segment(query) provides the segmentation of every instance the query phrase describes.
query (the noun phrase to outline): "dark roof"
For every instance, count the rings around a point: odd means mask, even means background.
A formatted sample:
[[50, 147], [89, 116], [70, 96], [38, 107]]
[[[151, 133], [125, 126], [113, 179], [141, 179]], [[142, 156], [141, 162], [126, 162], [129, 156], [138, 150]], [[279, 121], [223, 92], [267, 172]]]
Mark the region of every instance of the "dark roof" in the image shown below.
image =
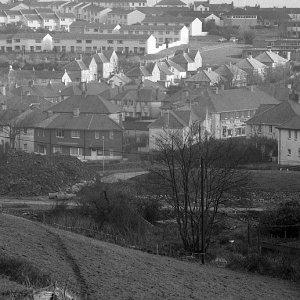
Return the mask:
[[93, 113], [94, 114], [112, 114], [122, 112], [120, 107], [101, 97], [96, 95], [73, 95], [65, 100], [53, 106], [51, 110], [56, 113], [68, 113], [72, 112], [74, 108], [79, 108], [81, 113], [89, 114]]
[[276, 125], [280, 125], [290, 120], [296, 115], [300, 115], [300, 104], [293, 102], [289, 101], [285, 101], [281, 103], [273, 106], [271, 106], [268, 108], [265, 107], [258, 110], [254, 116], [249, 120], [248, 119], [247, 124], [263, 124]]
[[8, 109], [0, 111], [0, 125], [9, 125], [13, 119], [21, 113], [22, 113], [22, 111], [15, 109]]
[[149, 125], [149, 128], [170, 129], [182, 129], [190, 125], [189, 124], [190, 111], [184, 112], [173, 111], [169, 111], [165, 113], [159, 118]]
[[154, 121], [152, 120], [146, 120], [144, 121], [125, 121], [123, 122], [123, 126], [125, 130], [145, 131], [147, 131], [149, 130], [148, 126]]
[[19, 95], [14, 95], [16, 96], [9, 97], [6, 102], [7, 108], [10, 109], [15, 110], [24, 111], [28, 109], [33, 105], [39, 105], [40, 110], [46, 110], [52, 106], [53, 104], [49, 101], [42, 97], [35, 95], [23, 95], [22, 97]]
[[170, 6], [186, 6], [188, 5], [180, 0], [162, 0], [155, 4], [157, 6], [161, 5]]
[[23, 112], [15, 118], [13, 120], [14, 124], [18, 127], [30, 127], [38, 123], [47, 118], [47, 113], [42, 111], [40, 108], [33, 107], [32, 109], [29, 109]]
[[[86, 84], [87, 86], [87, 94], [90, 95], [98, 95], [110, 88], [106, 83], [90, 82]], [[61, 90], [60, 94], [63, 96], [65, 96], [82, 95], [82, 91], [80, 88], [79, 84], [75, 83], [65, 87], [65, 88]]]
[[296, 116], [295, 116], [290, 120], [283, 124], [278, 126], [278, 128], [283, 129], [290, 129], [299, 130], [300, 128], [300, 116], [298, 115]]
[[72, 113], [66, 114], [61, 114], [57, 113], [35, 125], [35, 127], [42, 128], [51, 128], [55, 129], [56, 128], [70, 130], [111, 130], [122, 131], [122, 127], [113, 120], [106, 115], [92, 114], [80, 114], [76, 118]]

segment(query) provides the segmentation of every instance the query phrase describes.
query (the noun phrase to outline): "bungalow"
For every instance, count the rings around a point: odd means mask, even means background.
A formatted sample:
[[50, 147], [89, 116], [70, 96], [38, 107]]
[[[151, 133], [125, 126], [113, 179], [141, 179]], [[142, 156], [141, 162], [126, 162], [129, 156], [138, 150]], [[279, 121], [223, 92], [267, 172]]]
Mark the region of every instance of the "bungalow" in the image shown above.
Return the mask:
[[226, 27], [238, 27], [242, 30], [246, 30], [249, 29], [258, 25], [258, 11], [252, 10], [254, 11], [250, 11], [243, 9], [235, 9], [223, 15], [223, 25]]
[[209, 1], [194, 1], [194, 11], [197, 11], [206, 12], [210, 10], [209, 3]]

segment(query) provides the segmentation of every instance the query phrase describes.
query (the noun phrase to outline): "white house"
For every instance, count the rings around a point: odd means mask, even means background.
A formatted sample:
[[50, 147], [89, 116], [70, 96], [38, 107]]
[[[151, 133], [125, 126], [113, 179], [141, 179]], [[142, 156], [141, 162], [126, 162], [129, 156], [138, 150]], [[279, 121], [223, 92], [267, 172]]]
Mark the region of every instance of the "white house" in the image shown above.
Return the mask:
[[278, 136], [278, 164], [285, 165], [300, 165], [300, 116], [298, 115], [287, 122], [277, 127], [279, 131]]

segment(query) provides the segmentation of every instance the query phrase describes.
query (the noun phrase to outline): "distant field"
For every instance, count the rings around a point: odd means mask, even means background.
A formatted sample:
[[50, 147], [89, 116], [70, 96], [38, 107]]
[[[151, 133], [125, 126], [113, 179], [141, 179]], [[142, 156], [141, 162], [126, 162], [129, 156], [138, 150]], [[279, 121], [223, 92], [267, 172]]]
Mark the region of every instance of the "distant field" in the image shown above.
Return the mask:
[[250, 172], [252, 180], [249, 185], [251, 190], [258, 190], [272, 192], [287, 192], [291, 193], [296, 192], [300, 192], [300, 171], [290, 171], [268, 170], [254, 170]]

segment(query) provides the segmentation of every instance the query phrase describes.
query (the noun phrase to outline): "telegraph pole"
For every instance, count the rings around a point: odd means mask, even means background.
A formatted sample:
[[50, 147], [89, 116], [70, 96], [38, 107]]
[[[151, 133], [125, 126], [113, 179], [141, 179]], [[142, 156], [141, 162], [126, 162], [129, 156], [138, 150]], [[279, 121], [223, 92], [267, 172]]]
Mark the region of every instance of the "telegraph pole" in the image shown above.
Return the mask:
[[201, 222], [202, 220], [201, 229], [201, 240], [202, 264], [205, 264], [205, 236], [204, 223], [205, 225], [204, 218], [204, 160], [202, 156], [201, 157], [201, 161], [200, 165], [201, 169]]

